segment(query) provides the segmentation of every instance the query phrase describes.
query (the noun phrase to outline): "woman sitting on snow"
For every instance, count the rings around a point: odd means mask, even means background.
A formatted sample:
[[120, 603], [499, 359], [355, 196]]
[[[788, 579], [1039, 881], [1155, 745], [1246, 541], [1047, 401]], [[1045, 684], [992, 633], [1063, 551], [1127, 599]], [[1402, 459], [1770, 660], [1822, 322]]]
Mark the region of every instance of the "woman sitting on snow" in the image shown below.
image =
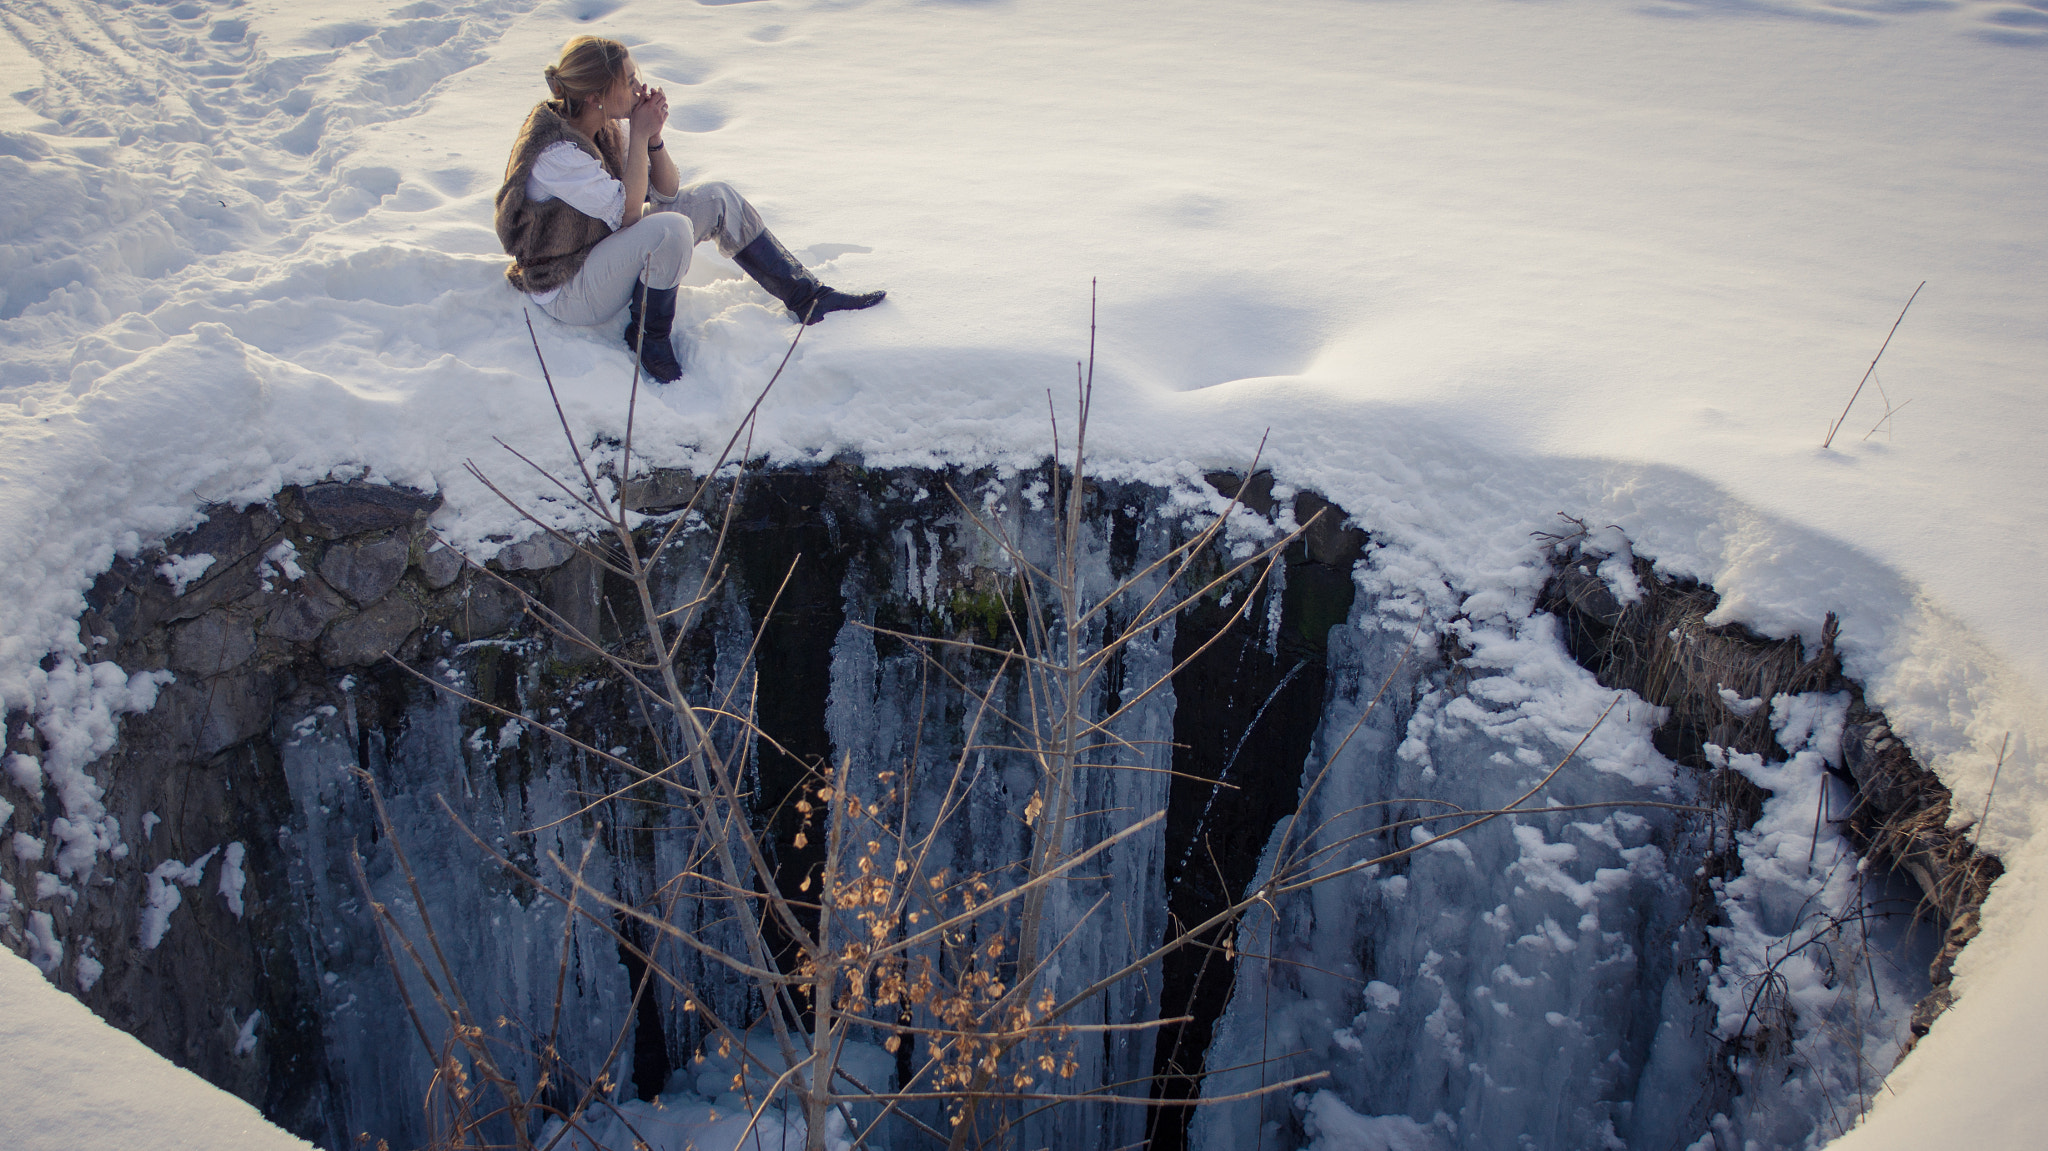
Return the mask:
[[806, 324], [829, 312], [871, 307], [885, 296], [881, 291], [850, 295], [822, 285], [765, 228], [756, 210], [725, 182], [706, 182], [679, 189], [677, 170], [661, 138], [668, 111], [666, 95], [641, 84], [627, 49], [619, 42], [585, 35], [567, 41], [557, 62], [544, 70], [553, 99], [536, 105], [520, 131], [496, 203], [495, 228], [512, 262], [506, 277], [547, 313], [566, 324], [597, 324], [630, 307], [624, 338], [650, 376], [665, 383], [682, 375], [670, 338], [678, 288], [695, 244], [708, 238]]

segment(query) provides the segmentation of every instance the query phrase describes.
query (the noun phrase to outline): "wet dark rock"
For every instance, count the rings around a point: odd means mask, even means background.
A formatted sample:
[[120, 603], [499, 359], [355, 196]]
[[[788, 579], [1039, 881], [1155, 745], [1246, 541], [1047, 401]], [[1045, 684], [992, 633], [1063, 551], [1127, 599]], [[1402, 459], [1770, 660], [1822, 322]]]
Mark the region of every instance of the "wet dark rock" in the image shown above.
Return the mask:
[[525, 540], [505, 546], [494, 560], [498, 567], [507, 572], [551, 570], [569, 561], [577, 552], [571, 545], [545, 532], [541, 532]]
[[209, 612], [191, 621], [174, 626], [170, 632], [170, 665], [173, 670], [203, 677], [213, 676], [242, 665], [256, 654], [256, 643], [252, 623], [246, 616], [222, 610]]
[[469, 580], [466, 585], [436, 601], [433, 612], [434, 621], [446, 627], [459, 639], [465, 642], [502, 634], [521, 618], [523, 609], [517, 592], [491, 577], [478, 576]]
[[80, 632], [81, 640], [88, 645], [88, 649], [96, 649], [118, 645], [121, 633], [106, 618], [96, 611], [88, 610], [80, 616]]
[[350, 541], [331, 545], [319, 564], [320, 575], [331, 585], [359, 605], [367, 606], [380, 599], [395, 586], [404, 574], [410, 559], [410, 542], [400, 535], [364, 542]]
[[157, 705], [147, 718], [173, 749], [182, 749], [185, 755], [204, 759], [261, 734], [269, 727], [275, 695], [275, 678], [252, 667], [213, 677], [181, 677], [161, 690]]
[[[581, 635], [596, 643], [601, 635], [601, 569], [590, 557], [580, 554], [551, 574], [547, 581], [547, 598], [549, 606], [555, 614], [555, 624], [565, 632]], [[581, 666], [596, 662], [598, 654], [566, 635], [556, 635], [554, 639], [554, 658], [572, 666]]]
[[[1274, 584], [1249, 571], [1184, 612], [1176, 627], [1172, 658], [1183, 667], [1174, 680], [1173, 771], [1165, 833], [1165, 856], [1184, 863], [1167, 876], [1168, 913], [1180, 923], [1202, 923], [1232, 902], [1250, 883], [1275, 825], [1293, 809], [1303, 770], [1326, 703], [1331, 630], [1347, 622], [1356, 592], [1353, 573], [1368, 540], [1340, 507], [1312, 493], [1299, 493], [1294, 502], [1295, 520], [1309, 529], [1283, 553], [1284, 576]], [[1161, 963], [1161, 1002], [1187, 1021], [1162, 1026], [1155, 1051], [1153, 1098], [1171, 1104], [1198, 1096], [1215, 1023], [1227, 1006], [1234, 976], [1231, 965], [1212, 962], [1209, 947], [1190, 947], [1167, 956]], [[1206, 476], [1211, 486], [1267, 516], [1276, 510], [1270, 473], [1258, 472], [1247, 481], [1231, 472]], [[1148, 1144], [1159, 1151], [1184, 1148], [1191, 1109], [1171, 1106], [1155, 1113]], [[1280, 601], [1277, 622], [1268, 608], [1276, 594]], [[1219, 945], [1226, 928], [1203, 939]], [[1239, 607], [1221, 602], [1226, 590]], [[1239, 597], [1253, 597], [1248, 612]]]
[[[168, 621], [192, 619], [224, 605], [246, 598], [259, 590], [261, 581], [257, 571], [264, 563], [266, 550], [284, 537], [274, 533], [257, 541], [256, 545], [236, 558], [216, 556], [216, 561], [201, 578], [188, 585], [184, 594], [170, 599], [163, 609], [161, 618]], [[168, 596], [171, 590], [165, 586], [163, 593]]]
[[397, 653], [407, 638], [425, 621], [421, 610], [402, 596], [390, 596], [355, 616], [339, 621], [330, 628], [320, 646], [321, 660], [330, 668], [364, 667], [380, 662], [388, 655]]
[[625, 507], [629, 510], [646, 513], [659, 513], [673, 510], [686, 506], [694, 496], [699, 486], [695, 478], [688, 471], [680, 469], [659, 469], [649, 474], [628, 480], [623, 486], [622, 495]]
[[1277, 505], [1272, 493], [1275, 481], [1273, 474], [1267, 470], [1261, 470], [1247, 477], [1235, 472], [1223, 471], [1205, 473], [1205, 480], [1223, 496], [1237, 499], [1245, 507], [1262, 516], [1270, 516]]
[[172, 601], [169, 588], [156, 578], [149, 567], [134, 559], [120, 559], [98, 578], [86, 597], [88, 608], [81, 618], [82, 633], [103, 641], [102, 647], [120, 645], [125, 637], [145, 633], [159, 622]]
[[170, 554], [189, 556], [210, 553], [220, 565], [232, 564], [254, 552], [266, 551], [274, 542], [273, 537], [283, 523], [275, 511], [260, 504], [238, 512], [225, 506], [212, 509], [207, 520], [165, 546]]
[[1315, 493], [1303, 492], [1296, 497], [1294, 510], [1297, 523], [1304, 525], [1303, 558], [1330, 567], [1343, 569], [1348, 580], [1350, 570], [1362, 556], [1367, 542], [1367, 532], [1351, 523], [1344, 509]]
[[1583, 562], [1559, 568], [1551, 583], [1552, 592], [1588, 623], [1610, 631], [1622, 623], [1623, 607], [1605, 582]]
[[441, 504], [441, 496], [405, 488], [355, 481], [322, 483], [280, 493], [279, 502], [287, 517], [301, 524], [310, 533], [326, 540], [369, 532], [405, 527], [421, 521]]
[[421, 551], [418, 566], [422, 579], [428, 588], [438, 590], [448, 587], [461, 577], [466, 565], [461, 553], [431, 536], [427, 536], [420, 542]]
[[293, 593], [281, 598], [270, 611], [262, 628], [263, 634], [296, 643], [309, 643], [318, 639], [330, 621], [351, 611], [344, 599], [319, 579], [308, 577], [295, 585]]

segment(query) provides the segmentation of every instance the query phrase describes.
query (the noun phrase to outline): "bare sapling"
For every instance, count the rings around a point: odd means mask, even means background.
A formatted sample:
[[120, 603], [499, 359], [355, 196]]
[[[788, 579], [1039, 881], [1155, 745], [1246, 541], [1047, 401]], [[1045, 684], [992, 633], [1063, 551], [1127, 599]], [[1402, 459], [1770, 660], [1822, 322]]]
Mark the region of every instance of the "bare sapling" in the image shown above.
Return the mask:
[[[626, 485], [632, 467], [632, 413], [638, 409], [639, 373], [633, 379], [626, 436], [609, 483], [591, 463], [570, 425], [543, 358], [539, 362], [574, 464], [574, 488], [507, 444], [507, 450], [544, 476], [600, 529], [587, 539], [538, 520], [472, 463], [471, 474], [524, 517], [631, 587], [645, 642], [611, 648], [496, 573], [472, 564], [483, 578], [497, 579], [517, 595], [529, 619], [555, 639], [602, 661], [620, 682], [631, 686], [643, 709], [666, 716], [660, 766], [648, 768], [551, 728], [541, 728], [576, 751], [621, 770], [622, 787], [588, 806], [617, 798], [630, 788], [653, 786], [668, 795], [668, 805], [683, 815], [698, 844], [689, 870], [669, 887], [697, 878], [722, 893], [743, 945], [738, 955], [706, 943], [656, 909], [627, 907], [585, 882], [581, 869], [551, 853], [561, 886], [524, 871], [472, 833], [471, 838], [499, 863], [564, 905], [566, 916], [595, 922], [646, 962], [647, 978], [666, 981], [702, 1019], [722, 1050], [738, 1050], [743, 1061], [757, 1058], [742, 1038], [747, 1029], [720, 1018], [655, 949], [643, 950], [619, 933], [606, 910], [653, 925], [661, 941], [678, 943], [758, 986], [763, 1014], [782, 1060], [770, 1075], [788, 1081], [814, 1062], [796, 1003], [797, 978], [776, 970], [767, 941], [770, 915], [781, 929], [803, 936], [801, 916], [758, 880], [772, 871], [747, 822], [747, 798], [740, 782], [747, 739], [733, 733], [729, 698], [703, 708], [687, 699], [676, 664], [682, 643], [710, 600], [719, 578], [715, 561], [686, 602], [658, 608], [654, 571], [714, 485], [705, 483], [665, 527], [636, 535], [640, 518], [627, 507]], [[422, 900], [421, 932], [436, 961], [426, 962], [395, 917], [380, 911], [378, 923], [404, 994], [408, 967], [427, 982], [447, 1026], [447, 1036], [434, 1037], [414, 1013], [416, 1030], [439, 1069], [450, 1046], [463, 1051], [509, 1102], [484, 1118], [464, 1112], [470, 1089], [447, 1087], [438, 1073], [434, 1090], [457, 1099], [456, 1116], [435, 1130], [455, 1132], [446, 1145], [466, 1147], [488, 1119], [504, 1119], [512, 1147], [550, 1146], [577, 1128], [581, 1113], [597, 1100], [607, 1105], [614, 1085], [603, 1067], [571, 1110], [531, 1103], [561, 1073], [543, 1065], [534, 1084], [513, 1084], [490, 1058], [480, 1023], [466, 1007]], [[804, 331], [799, 327], [789, 351], [708, 471], [714, 477], [740, 452], [759, 406], [780, 376]], [[462, 693], [410, 667], [414, 675], [476, 707], [513, 719], [518, 713]], [[721, 539], [738, 493], [737, 480], [727, 497]], [[536, 1129], [555, 1119], [552, 1138], [536, 1144]], [[823, 1131], [823, 1108], [808, 1107], [815, 1133]], [[541, 1065], [556, 1055], [552, 1042], [541, 1043]], [[410, 883], [416, 884], [393, 835], [393, 846]], [[596, 1142], [580, 1131], [580, 1146]], [[620, 1051], [615, 1042], [605, 1068]]]
[[[1077, 381], [1077, 424], [1064, 474], [1056, 420], [1047, 481], [1059, 519], [1050, 561], [1034, 561], [1021, 541], [954, 491], [959, 511], [992, 542], [1018, 576], [1018, 594], [1004, 601], [1011, 646], [999, 650], [977, 641], [886, 632], [925, 651], [930, 667], [973, 695], [977, 716], [945, 792], [951, 804], [972, 764], [990, 752], [1024, 756], [1036, 770], [1037, 785], [1020, 816], [1033, 833], [1028, 855], [1004, 873], [986, 878], [983, 915], [1002, 904], [1008, 919], [976, 924], [989, 946], [1015, 949], [984, 1005], [925, 1027], [904, 1028], [928, 1040], [925, 1057], [889, 1105], [927, 1098], [943, 1104], [953, 1149], [1006, 1146], [1024, 1121], [1055, 1105], [1156, 1105], [1148, 1079], [1124, 1084], [1071, 1084], [1049, 1078], [1068, 1065], [1042, 1051], [1078, 1029], [1068, 1020], [1123, 980], [1136, 978], [1174, 951], [1220, 937], [1229, 956], [1230, 928], [1246, 911], [1420, 849], [1420, 843], [1353, 862], [1339, 860], [1360, 836], [1330, 838], [1327, 829], [1357, 808], [1310, 828], [1302, 818], [1358, 724], [1344, 737], [1283, 825], [1279, 865], [1264, 882], [1205, 922], [1178, 926], [1130, 963], [1057, 995], [1048, 975], [1060, 953], [1103, 910], [1107, 895], [1091, 902], [1055, 898], [1076, 884], [1069, 867], [1112, 841], [1083, 845], [1072, 840], [1082, 773], [1162, 769], [1110, 760], [1111, 750], [1141, 753], [1116, 724], [1223, 636], [1219, 633], [1159, 677], [1106, 708], [1101, 680], [1127, 645], [1243, 576], [1251, 579], [1254, 596], [1310, 524], [1299, 525], [1210, 575], [1204, 567], [1241, 507], [1236, 498], [1184, 542], [1093, 598], [1083, 595], [1081, 567], [1087, 486], [1086, 435], [1092, 392], [1092, 329], [1090, 362]], [[1449, 823], [1438, 839], [1461, 835], [1502, 816], [1520, 812], [1563, 770], [1607, 715], [1605, 711], [1575, 747], [1525, 793], [1500, 810], [1471, 811], [1444, 802], [1438, 811], [1374, 830], [1374, 835]], [[942, 656], [948, 649], [1000, 661], [981, 688], [960, 682]], [[1321, 1077], [1317, 1074], [1267, 1081], [1254, 1091], [1198, 1100], [1210, 1104], [1293, 1089]], [[1007, 696], [1024, 702], [1023, 710], [991, 714], [999, 683], [1013, 675], [1022, 685]], [[1164, 813], [1132, 811], [1115, 839], [1150, 829]], [[1628, 805], [1698, 811], [1688, 805], [1619, 802], [1542, 808], [1565, 811]], [[1159, 1028], [1184, 1016], [1112, 1024], [1133, 1029]], [[1113, 606], [1130, 622], [1111, 633], [1100, 624]], [[1383, 696], [1400, 668], [1379, 689]]]
[[[1179, 1015], [1095, 1021], [1108, 994], [1180, 949], [1225, 940], [1245, 912], [1420, 849], [1422, 842], [1357, 861], [1357, 836], [1332, 832], [1351, 811], [1310, 824], [1306, 813], [1357, 724], [1308, 784], [1282, 829], [1272, 871], [1211, 918], [1135, 942], [1129, 961], [1085, 963], [1075, 944], [1100, 925], [1114, 893], [1097, 873], [1117, 851], [1160, 834], [1164, 810], [1087, 811], [1089, 773], [1169, 770], [1145, 762], [1159, 745], [1123, 734], [1128, 719], [1222, 636], [1220, 632], [1151, 682], [1105, 693], [1103, 680], [1131, 644], [1228, 587], [1265, 588], [1285, 552], [1312, 524], [1257, 527], [1257, 540], [1231, 538], [1251, 517], [1235, 496], [1165, 553], [1095, 594], [1085, 587], [1094, 328], [1087, 362], [1077, 373], [1073, 440], [1063, 443], [1056, 414], [1046, 475], [1055, 524], [1048, 555], [953, 491], [954, 502], [1014, 576], [1002, 603], [1004, 636], [989, 640], [875, 629], [923, 652], [927, 681], [961, 701], [965, 736], [932, 779], [921, 778], [915, 756], [900, 765], [857, 765], [850, 753], [817, 765], [789, 803], [796, 824], [789, 843], [776, 843], [749, 768], [774, 738], [756, 722], [756, 651], [781, 592], [765, 607], [744, 660], [722, 690], [693, 688], [680, 663], [686, 640], [717, 602], [755, 421], [805, 328], [681, 509], [663, 520], [631, 510], [636, 371], [622, 444], [599, 466], [571, 426], [535, 339], [533, 344], [572, 462], [565, 479], [506, 445], [580, 511], [592, 533], [561, 531], [470, 464], [471, 474], [510, 506], [628, 589], [610, 644], [505, 580], [538, 630], [592, 659], [635, 700], [654, 735], [656, 760], [640, 763], [545, 724], [540, 733], [613, 773], [616, 782], [576, 814], [653, 803], [688, 850], [652, 896], [631, 898], [586, 876], [588, 861], [547, 852], [547, 868], [523, 866], [447, 813], [487, 858], [562, 910], [567, 934], [580, 918], [643, 964], [635, 1001], [659, 984], [735, 1071], [730, 1089], [746, 1102], [750, 1135], [773, 1113], [789, 1128], [800, 1118], [805, 1148], [895, 1146], [895, 1133], [959, 1150], [1010, 1146], [1055, 1108], [1156, 1106], [1149, 1077], [1106, 1083], [1081, 1074], [1080, 1042], [1187, 1021]], [[422, 902], [414, 928], [378, 905], [378, 927], [417, 1033], [438, 1071], [426, 1103], [446, 1146], [483, 1146], [482, 1132], [511, 1132], [499, 1146], [596, 1148], [592, 1113], [621, 1118], [611, 1071], [635, 1014], [629, 1010], [602, 1065], [572, 1071], [558, 1055], [553, 1028], [489, 1027], [469, 1009]], [[990, 758], [1027, 765], [1036, 787], [1018, 812], [1024, 848], [977, 871], [959, 871], [954, 848]], [[1524, 794], [1499, 810], [1471, 811], [1450, 805], [1369, 833], [1448, 825], [1440, 840], [1521, 811], [1578, 754], [1576, 747]], [[689, 524], [710, 533], [701, 573], [676, 585], [664, 561]], [[897, 1057], [892, 1083], [863, 1082], [849, 1057], [859, 1047]], [[1322, 1074], [1287, 1076], [1206, 1104], [1295, 1090]], [[414, 670], [435, 688], [511, 720], [522, 716]], [[694, 926], [683, 905], [713, 908], [718, 932]], [[418, 886], [377, 799], [399, 868]], [[407, 981], [426, 988], [431, 1012], [413, 999]], [[957, 669], [977, 663], [990, 671], [981, 683]]]

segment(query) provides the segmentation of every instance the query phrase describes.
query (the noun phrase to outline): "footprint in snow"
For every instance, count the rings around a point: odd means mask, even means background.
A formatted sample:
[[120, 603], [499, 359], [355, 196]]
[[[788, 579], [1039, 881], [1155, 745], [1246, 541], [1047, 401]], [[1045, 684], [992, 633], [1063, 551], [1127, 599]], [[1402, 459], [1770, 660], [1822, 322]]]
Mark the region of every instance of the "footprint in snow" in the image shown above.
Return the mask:
[[698, 103], [671, 109], [668, 125], [682, 131], [701, 134], [715, 131], [725, 126], [731, 119], [722, 106], [709, 103]]
[[624, 0], [565, 0], [561, 8], [574, 20], [581, 23], [589, 23], [610, 15], [624, 6]]

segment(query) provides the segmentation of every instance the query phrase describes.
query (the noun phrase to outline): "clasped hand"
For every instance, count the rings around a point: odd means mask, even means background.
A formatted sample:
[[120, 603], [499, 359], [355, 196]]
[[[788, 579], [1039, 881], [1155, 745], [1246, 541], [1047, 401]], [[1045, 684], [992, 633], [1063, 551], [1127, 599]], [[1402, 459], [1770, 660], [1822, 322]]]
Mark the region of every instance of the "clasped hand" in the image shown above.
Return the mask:
[[638, 86], [635, 93], [635, 101], [629, 116], [632, 139], [642, 142], [652, 142], [660, 138], [668, 113], [668, 98], [662, 89]]

